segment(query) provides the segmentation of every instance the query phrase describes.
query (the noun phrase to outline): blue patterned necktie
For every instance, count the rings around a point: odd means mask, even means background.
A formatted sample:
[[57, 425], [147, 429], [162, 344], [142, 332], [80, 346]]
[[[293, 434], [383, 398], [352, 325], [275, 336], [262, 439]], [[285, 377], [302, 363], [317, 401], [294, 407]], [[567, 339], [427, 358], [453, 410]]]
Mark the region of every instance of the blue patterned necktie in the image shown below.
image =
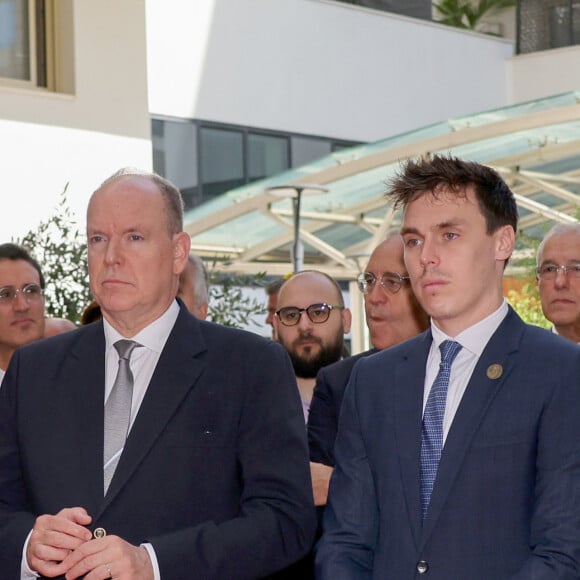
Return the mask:
[[421, 474], [420, 489], [422, 517], [426, 516], [436, 476], [443, 445], [443, 424], [451, 367], [454, 359], [462, 347], [455, 341], [445, 340], [440, 344], [441, 358], [439, 370], [429, 393], [423, 416], [421, 444]]

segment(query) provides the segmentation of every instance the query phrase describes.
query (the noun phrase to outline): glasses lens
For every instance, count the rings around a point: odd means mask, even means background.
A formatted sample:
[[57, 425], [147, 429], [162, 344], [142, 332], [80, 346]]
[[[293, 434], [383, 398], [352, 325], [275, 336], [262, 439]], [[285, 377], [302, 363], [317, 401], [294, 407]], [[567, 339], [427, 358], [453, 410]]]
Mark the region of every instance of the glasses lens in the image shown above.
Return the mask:
[[286, 307], [279, 310], [278, 313], [279, 318], [282, 323], [287, 326], [292, 326], [297, 324], [300, 319], [301, 314], [299, 309], [295, 307]]
[[580, 278], [580, 264], [575, 264], [571, 266], [570, 266], [568, 271], [570, 275], [576, 278]]
[[16, 293], [15, 288], [11, 286], [8, 286], [0, 288], [0, 300], [5, 301], [9, 301], [13, 299], [15, 297]]
[[371, 291], [374, 286], [376, 282], [376, 277], [370, 272], [364, 272], [359, 275], [357, 279], [357, 284], [360, 291], [366, 294]]
[[387, 274], [387, 273], [382, 276], [381, 285], [389, 292], [394, 294], [400, 290], [402, 282], [402, 279], [398, 276], [394, 274]]
[[331, 309], [328, 305], [324, 304], [316, 304], [309, 306], [306, 310], [307, 315], [313, 323], [323, 323], [327, 321], [330, 315]]
[[39, 285], [33, 284], [29, 284], [23, 287], [22, 291], [25, 296], [30, 299], [39, 299], [42, 294], [42, 290]]

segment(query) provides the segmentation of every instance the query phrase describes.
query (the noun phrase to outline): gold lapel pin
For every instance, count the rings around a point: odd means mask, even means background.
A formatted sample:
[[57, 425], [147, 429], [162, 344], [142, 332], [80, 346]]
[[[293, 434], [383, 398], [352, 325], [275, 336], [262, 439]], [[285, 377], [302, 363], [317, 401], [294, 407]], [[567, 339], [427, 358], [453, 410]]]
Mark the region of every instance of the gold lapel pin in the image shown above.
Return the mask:
[[491, 364], [487, 369], [487, 376], [488, 378], [493, 380], [498, 379], [502, 376], [503, 372], [503, 368], [501, 364]]
[[100, 527], [94, 530], [93, 535], [94, 538], [97, 539], [105, 537], [107, 534], [105, 529]]

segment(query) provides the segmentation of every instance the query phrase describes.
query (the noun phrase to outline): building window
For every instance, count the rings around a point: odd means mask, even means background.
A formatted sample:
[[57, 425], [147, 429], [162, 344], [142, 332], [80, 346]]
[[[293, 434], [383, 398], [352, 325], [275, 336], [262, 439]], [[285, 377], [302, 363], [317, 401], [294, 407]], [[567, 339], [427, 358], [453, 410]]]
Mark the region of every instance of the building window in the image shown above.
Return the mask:
[[49, 74], [48, 67], [49, 44], [51, 36], [48, 26], [51, 8], [48, 0], [0, 0], [0, 77], [12, 84], [23, 86], [47, 87]]
[[182, 192], [186, 209], [190, 209], [231, 189], [284, 171], [291, 167], [299, 166], [337, 150], [358, 143], [322, 137], [313, 137], [259, 129], [186, 119], [152, 118], [153, 167], [155, 171], [174, 182]]
[[203, 200], [211, 198], [245, 183], [243, 134], [241, 131], [203, 127], [200, 131], [200, 141], [201, 175], [203, 187]]

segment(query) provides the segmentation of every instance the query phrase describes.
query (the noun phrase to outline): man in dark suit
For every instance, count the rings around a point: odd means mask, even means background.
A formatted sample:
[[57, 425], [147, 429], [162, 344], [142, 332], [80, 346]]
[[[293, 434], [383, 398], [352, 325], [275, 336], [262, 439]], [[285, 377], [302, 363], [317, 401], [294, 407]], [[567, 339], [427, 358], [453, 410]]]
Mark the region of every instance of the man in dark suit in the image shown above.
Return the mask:
[[[310, 548], [315, 524], [302, 411], [289, 358], [279, 345], [256, 336], [197, 320], [175, 298], [180, 274], [189, 256], [189, 236], [182, 231], [182, 202], [178, 189], [157, 175], [124, 170], [109, 178], [92, 196], [87, 213], [88, 251], [91, 289], [102, 310], [104, 320], [15, 352], [0, 394], [0, 577], [10, 579], [34, 577], [157, 580], [260, 578], [300, 558]], [[122, 352], [129, 343], [132, 353]]]
[[325, 529], [316, 554], [319, 578], [409, 580], [424, 575], [432, 580], [559, 580], [580, 578], [580, 348], [542, 329], [525, 325], [502, 297], [502, 273], [515, 245], [517, 210], [513, 194], [495, 171], [478, 164], [442, 156], [408, 162], [388, 195], [403, 210], [402, 235], [405, 247], [405, 261], [416, 297], [431, 316], [431, 329], [418, 337], [361, 360], [354, 369], [345, 394], [335, 450], [336, 462], [325, 517]]
[[[333, 467], [335, 462], [333, 450], [337, 432], [339, 415], [345, 388], [355, 363], [361, 358], [384, 349], [415, 336], [426, 329], [428, 325], [428, 317], [417, 301], [410, 285], [403, 258], [403, 245], [399, 233], [391, 233], [373, 250], [365, 271], [358, 278], [358, 286], [364, 297], [366, 320], [373, 349], [321, 368], [317, 375], [308, 421], [308, 435], [311, 461]], [[314, 489], [315, 501], [318, 505], [326, 504], [329, 476], [325, 482], [320, 478]]]

